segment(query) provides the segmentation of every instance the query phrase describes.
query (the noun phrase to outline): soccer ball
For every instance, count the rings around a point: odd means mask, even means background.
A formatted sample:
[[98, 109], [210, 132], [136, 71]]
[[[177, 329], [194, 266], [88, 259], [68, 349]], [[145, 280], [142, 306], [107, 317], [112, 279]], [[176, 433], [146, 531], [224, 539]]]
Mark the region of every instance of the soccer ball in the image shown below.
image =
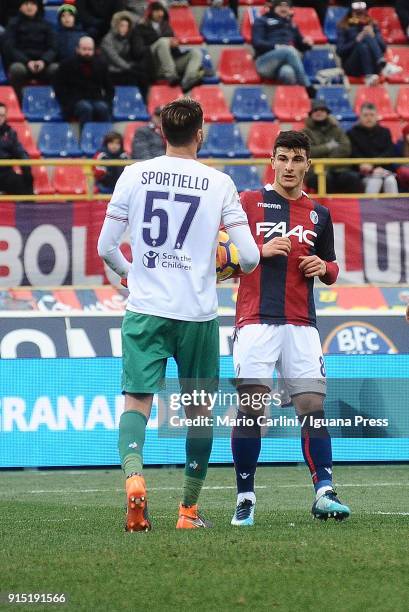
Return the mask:
[[223, 231], [219, 231], [217, 252], [216, 255], [216, 270], [218, 282], [226, 280], [239, 273], [240, 272], [239, 257], [237, 248], [230, 239], [227, 233]]

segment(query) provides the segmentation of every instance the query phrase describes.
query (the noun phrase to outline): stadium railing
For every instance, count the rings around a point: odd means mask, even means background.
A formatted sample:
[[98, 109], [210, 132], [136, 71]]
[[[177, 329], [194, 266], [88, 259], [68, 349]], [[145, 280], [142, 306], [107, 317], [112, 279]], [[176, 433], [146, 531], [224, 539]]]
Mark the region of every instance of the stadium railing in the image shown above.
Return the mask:
[[[123, 166], [131, 164], [138, 160], [102, 160], [79, 158], [64, 159], [58, 158], [49, 158], [45, 159], [18, 159], [14, 160], [6, 159], [0, 159], [0, 167], [9, 166], [81, 166], [86, 177], [87, 187], [86, 193], [59, 194], [19, 195], [8, 194], [0, 195], [0, 201], [56, 201], [110, 200], [111, 194], [96, 193], [94, 187], [94, 179], [93, 166]], [[312, 166], [317, 177], [318, 188], [316, 193], [311, 194], [321, 198], [330, 197], [352, 198], [361, 197], [377, 199], [395, 197], [409, 198], [409, 193], [377, 193], [373, 194], [367, 193], [328, 193], [326, 189], [326, 171], [329, 167], [352, 165], [358, 165], [364, 163], [373, 164], [376, 160], [376, 165], [381, 166], [394, 164], [399, 165], [409, 164], [409, 158], [394, 157], [390, 158], [343, 158], [331, 159], [321, 158], [312, 160]], [[239, 165], [250, 165], [267, 166], [270, 162], [265, 158], [233, 159], [229, 158], [210, 158], [199, 160], [210, 166]]]

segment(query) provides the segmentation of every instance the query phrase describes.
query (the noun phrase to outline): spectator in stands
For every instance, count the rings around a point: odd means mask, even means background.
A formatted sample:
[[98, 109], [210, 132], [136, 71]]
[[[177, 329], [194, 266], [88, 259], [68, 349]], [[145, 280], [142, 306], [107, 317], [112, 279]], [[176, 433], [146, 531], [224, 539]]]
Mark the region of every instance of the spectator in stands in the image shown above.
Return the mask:
[[[21, 166], [21, 174], [15, 172], [11, 166], [0, 166], [0, 191], [10, 194], [17, 195], [25, 195], [33, 193], [33, 181], [30, 166]], [[0, 159], [28, 159], [28, 155], [19, 141], [16, 133], [7, 122], [7, 108], [5, 104], [0, 103]]]
[[133, 13], [136, 17], [138, 22], [142, 21], [145, 13], [147, 3], [146, 0], [118, 0], [118, 4], [117, 9], [118, 11], [125, 10]]
[[95, 45], [92, 38], [87, 36], [80, 38], [75, 56], [61, 62], [54, 83], [56, 95], [63, 109], [65, 115], [68, 120], [73, 116], [79, 120], [81, 127], [85, 122], [94, 121], [109, 121], [111, 117], [111, 108], [114, 90], [105, 61], [100, 57], [95, 55]]
[[[103, 140], [101, 151], [97, 152], [94, 159], [103, 160], [124, 160], [129, 159], [129, 156], [124, 152], [123, 141], [122, 135], [118, 132], [112, 131], [106, 134]], [[94, 166], [94, 175], [96, 179], [96, 185], [100, 193], [112, 193], [119, 176], [123, 173], [124, 166]]]
[[310, 97], [315, 97], [315, 90], [305, 72], [299, 52], [309, 50], [313, 45], [313, 40], [309, 37], [303, 37], [298, 28], [292, 23], [291, 0], [272, 0], [268, 3], [269, 11], [254, 20], [252, 35], [252, 43], [255, 50], [257, 72], [264, 78], [277, 80], [285, 84], [298, 84], [306, 87]]
[[408, 0], [396, 0], [395, 4], [394, 2], [396, 12], [397, 12], [400, 22], [405, 33], [409, 39], [409, 5]]
[[[367, 102], [361, 106], [358, 123], [349, 130], [347, 134], [351, 142], [351, 157], [357, 158], [361, 157], [366, 158], [382, 158], [395, 156], [395, 149], [389, 129], [381, 126], [378, 122], [377, 110], [375, 105]], [[396, 178], [390, 167], [385, 168], [379, 165], [376, 163], [363, 163], [358, 167], [364, 184], [366, 193], [378, 193], [382, 191], [386, 193], [398, 193], [398, 187]]]
[[151, 159], [165, 154], [165, 143], [161, 129], [161, 119], [160, 115], [162, 110], [162, 106], [155, 107], [155, 109], [149, 124], [136, 130], [132, 142], [132, 158], [142, 160]]
[[76, 0], [76, 8], [77, 6], [79, 20], [87, 33], [98, 43], [108, 31], [110, 26], [110, 22], [113, 14], [117, 11], [117, 0]]
[[81, 37], [86, 36], [85, 32], [77, 22], [77, 10], [75, 6], [70, 4], [62, 4], [58, 10], [58, 28], [57, 35], [58, 57], [59, 61], [75, 56], [77, 46]]
[[347, 75], [357, 77], [364, 76], [366, 85], [376, 85], [379, 81], [379, 75], [388, 76], [402, 71], [401, 67], [391, 63], [387, 63], [384, 57], [386, 46], [378, 27], [368, 14], [366, 2], [352, 2], [350, 9], [338, 25], [337, 32], [337, 52], [341, 59], [343, 67]]
[[148, 5], [145, 19], [134, 28], [134, 37], [141, 36], [145, 45], [149, 47], [154, 62], [156, 79], [166, 79], [170, 85], [181, 84], [182, 89], [185, 93], [202, 81], [203, 73], [202, 64], [203, 60], [201, 50], [197, 48], [181, 49], [169, 22], [169, 15], [167, 9], [159, 2], [153, 2]]
[[[402, 137], [396, 144], [396, 156], [409, 158], [409, 124], [406, 124], [402, 131]], [[404, 164], [399, 166], [396, 171], [398, 183], [401, 190], [405, 192], [409, 192], [409, 164]]]
[[41, 0], [21, 0], [18, 15], [10, 20], [5, 33], [3, 42], [6, 61], [9, 67], [9, 79], [18, 96], [21, 97], [21, 89], [28, 80], [34, 79], [42, 82], [50, 80], [59, 66], [56, 62], [57, 54], [57, 42], [53, 28], [43, 17]]
[[[304, 132], [309, 138], [311, 142], [311, 158], [345, 158], [350, 157], [351, 149], [351, 144], [346, 134], [342, 129], [336, 119], [330, 114], [330, 110], [324, 100], [318, 99], [313, 101], [312, 107], [308, 118], [306, 119]], [[353, 193], [362, 192], [362, 184], [358, 175], [344, 166], [331, 168], [327, 172], [327, 191], [334, 193]], [[311, 169], [307, 176], [307, 186], [316, 190], [317, 188], [317, 177]]]
[[112, 18], [110, 31], [104, 37], [101, 44], [101, 50], [107, 63], [111, 79], [114, 85], [137, 85], [145, 101], [146, 99], [148, 84], [149, 72], [148, 68], [149, 64], [149, 52], [146, 48], [141, 37], [135, 36], [131, 37], [136, 18], [132, 13], [125, 11], [121, 11], [114, 14]]

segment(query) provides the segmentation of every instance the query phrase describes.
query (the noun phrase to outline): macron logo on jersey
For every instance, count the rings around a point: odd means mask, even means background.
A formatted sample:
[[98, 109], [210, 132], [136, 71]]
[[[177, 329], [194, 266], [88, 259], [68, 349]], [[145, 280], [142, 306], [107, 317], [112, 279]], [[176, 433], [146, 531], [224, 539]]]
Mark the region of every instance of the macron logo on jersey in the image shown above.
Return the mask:
[[274, 209], [281, 210], [282, 207], [281, 204], [274, 203], [268, 202], [258, 202], [257, 205], [257, 207]]
[[298, 225], [288, 230], [286, 222], [281, 222], [277, 223], [264, 221], [256, 223], [256, 230], [257, 236], [264, 234], [265, 239], [269, 238], [275, 234], [278, 234], [283, 237], [288, 237], [293, 236], [297, 237], [299, 243], [305, 242], [311, 246], [315, 246], [312, 238], [317, 238], [317, 233], [310, 230], [306, 230], [302, 225]]

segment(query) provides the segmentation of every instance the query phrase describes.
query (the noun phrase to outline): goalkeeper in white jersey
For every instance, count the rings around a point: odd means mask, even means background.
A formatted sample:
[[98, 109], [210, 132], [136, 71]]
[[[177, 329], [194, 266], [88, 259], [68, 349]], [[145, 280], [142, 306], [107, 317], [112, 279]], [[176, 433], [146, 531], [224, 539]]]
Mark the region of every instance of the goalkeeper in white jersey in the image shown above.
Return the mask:
[[[219, 344], [215, 263], [219, 226], [223, 224], [239, 251], [242, 272], [250, 273], [259, 263], [259, 250], [252, 236], [234, 184], [228, 176], [197, 161], [197, 153], [203, 141], [203, 114], [201, 106], [192, 99], [185, 98], [166, 104], [161, 113], [162, 129], [167, 145], [165, 155], [127, 167], [119, 179], [109, 205], [98, 244], [98, 253], [113, 270], [128, 281], [129, 299], [122, 327], [123, 367], [122, 385], [125, 396], [125, 409], [119, 424], [119, 451], [126, 480], [127, 508], [126, 527], [127, 531], [147, 531], [151, 526], [147, 511], [147, 494], [143, 474], [143, 449], [146, 425], [150, 415], [153, 395], [163, 387], [167, 358], [174, 357], [178, 367], [179, 380], [188, 381], [189, 391], [196, 389], [205, 380], [217, 388], [219, 372]], [[199, 515], [197, 502], [207, 471], [213, 436], [211, 426], [188, 427], [186, 443], [186, 462], [182, 502], [179, 508], [178, 528], [206, 527], [210, 524]], [[126, 260], [119, 248], [121, 237], [129, 226], [133, 263]], [[210, 415], [206, 406], [195, 406], [186, 416]]]

